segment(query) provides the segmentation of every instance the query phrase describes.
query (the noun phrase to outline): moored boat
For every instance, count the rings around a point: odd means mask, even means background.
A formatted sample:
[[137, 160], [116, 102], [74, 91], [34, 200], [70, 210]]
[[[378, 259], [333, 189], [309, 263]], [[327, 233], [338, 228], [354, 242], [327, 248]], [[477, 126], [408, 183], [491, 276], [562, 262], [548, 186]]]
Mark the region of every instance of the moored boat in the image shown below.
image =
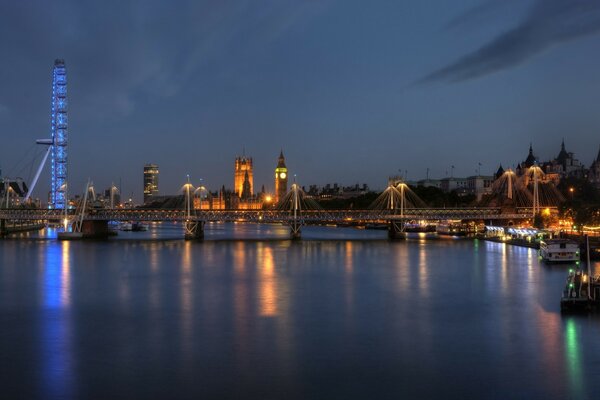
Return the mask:
[[460, 223], [454, 223], [448, 222], [446, 223], [439, 223], [436, 228], [436, 232], [440, 235], [447, 236], [466, 236], [468, 233], [468, 227]]
[[560, 307], [562, 312], [581, 311], [589, 311], [598, 310], [600, 303], [600, 276], [593, 277], [591, 274], [591, 268], [589, 246], [589, 238], [586, 236], [587, 254], [587, 273], [579, 269], [570, 269], [567, 277], [566, 284], [561, 296]]
[[150, 227], [146, 224], [141, 222], [133, 222], [131, 225], [131, 230], [134, 231], [147, 231], [149, 228]]
[[595, 277], [591, 276], [583, 271], [578, 269], [571, 269], [567, 278], [566, 284], [562, 294], [560, 303], [561, 311], [584, 311], [597, 307], [600, 302], [600, 276]]
[[550, 263], [571, 262], [576, 262], [580, 260], [580, 255], [579, 246], [577, 242], [567, 239], [548, 239], [540, 242], [540, 246], [539, 253], [543, 261]]

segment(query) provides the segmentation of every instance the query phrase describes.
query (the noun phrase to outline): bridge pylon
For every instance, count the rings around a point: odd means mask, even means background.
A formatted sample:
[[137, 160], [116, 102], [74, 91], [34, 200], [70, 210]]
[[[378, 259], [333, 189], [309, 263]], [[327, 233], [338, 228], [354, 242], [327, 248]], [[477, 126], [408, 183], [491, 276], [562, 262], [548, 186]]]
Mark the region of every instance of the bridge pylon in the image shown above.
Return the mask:
[[185, 192], [184, 203], [186, 219], [184, 223], [185, 232], [184, 237], [187, 240], [195, 240], [202, 241], [204, 238], [204, 229], [205, 221], [196, 219], [196, 212], [193, 205], [193, 195], [196, 191], [190, 182], [188, 175], [188, 182], [183, 186]]
[[290, 224], [291, 229], [290, 236], [291, 234], [291, 239], [296, 240], [301, 238], [301, 224], [302, 226], [301, 213], [302, 209], [301, 208], [300, 193], [298, 185], [294, 183], [291, 188], [292, 198], [291, 206], [293, 219], [292, 217]]
[[286, 195], [281, 199], [277, 205], [277, 209], [285, 215], [284, 219], [290, 227], [290, 237], [294, 240], [301, 239], [301, 233], [302, 227], [305, 223], [305, 215], [307, 211], [313, 211], [322, 210], [322, 207], [314, 200], [307, 196], [298, 184], [295, 181]]

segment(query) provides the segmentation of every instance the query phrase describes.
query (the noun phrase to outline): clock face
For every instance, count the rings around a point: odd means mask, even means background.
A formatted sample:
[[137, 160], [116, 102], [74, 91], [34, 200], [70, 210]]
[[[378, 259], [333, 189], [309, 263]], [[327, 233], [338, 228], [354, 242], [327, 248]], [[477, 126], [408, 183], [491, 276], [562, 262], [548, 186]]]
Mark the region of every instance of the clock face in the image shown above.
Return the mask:
[[281, 172], [279, 176], [281, 179], [285, 179], [286, 178], [286, 174], [285, 172]]

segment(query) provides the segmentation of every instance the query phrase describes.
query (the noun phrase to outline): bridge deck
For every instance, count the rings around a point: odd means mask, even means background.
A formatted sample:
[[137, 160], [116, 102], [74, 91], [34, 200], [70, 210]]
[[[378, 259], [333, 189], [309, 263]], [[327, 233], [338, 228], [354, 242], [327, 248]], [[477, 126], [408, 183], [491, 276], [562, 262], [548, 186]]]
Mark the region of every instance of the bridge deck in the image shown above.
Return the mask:
[[[402, 216], [389, 210], [302, 210], [298, 218], [306, 223], [345, 222], [361, 222], [368, 223], [395, 220], [496, 220], [531, 219], [533, 213], [531, 208], [518, 208], [511, 212], [504, 212], [499, 208], [415, 208], [406, 210]], [[179, 222], [190, 221], [248, 221], [262, 223], [294, 221], [294, 215], [288, 211], [262, 210], [196, 210], [190, 218], [183, 210], [165, 209], [156, 210], [150, 209], [99, 209], [90, 211], [83, 219], [88, 220], [139, 221], [175, 221]], [[62, 221], [65, 216], [63, 210], [27, 209], [0, 209], [0, 219], [13, 220], [33, 220]], [[73, 210], [69, 216], [70, 220], [75, 216]]]

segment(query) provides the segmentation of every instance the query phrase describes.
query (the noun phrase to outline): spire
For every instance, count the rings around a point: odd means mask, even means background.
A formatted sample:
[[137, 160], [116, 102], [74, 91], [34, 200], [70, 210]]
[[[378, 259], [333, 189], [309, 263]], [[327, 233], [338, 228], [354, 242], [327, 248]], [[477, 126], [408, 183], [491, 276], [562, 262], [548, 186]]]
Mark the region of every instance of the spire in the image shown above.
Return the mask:
[[497, 179], [501, 177], [504, 173], [505, 171], [502, 166], [501, 163], [495, 175], [496, 180]]
[[533, 154], [532, 145], [530, 142], [529, 152], [527, 157], [524, 163], [526, 168], [533, 166], [536, 162], [537, 161], [534, 155]]
[[556, 162], [564, 166], [562, 167], [566, 169], [567, 160], [569, 159], [569, 155], [567, 152], [565, 148], [564, 137], [561, 144], [561, 149], [556, 159]]
[[286, 168], [284, 154], [283, 156], [283, 152], [281, 149], [280, 153], [280, 157], [279, 155], [278, 161], [277, 168]]

